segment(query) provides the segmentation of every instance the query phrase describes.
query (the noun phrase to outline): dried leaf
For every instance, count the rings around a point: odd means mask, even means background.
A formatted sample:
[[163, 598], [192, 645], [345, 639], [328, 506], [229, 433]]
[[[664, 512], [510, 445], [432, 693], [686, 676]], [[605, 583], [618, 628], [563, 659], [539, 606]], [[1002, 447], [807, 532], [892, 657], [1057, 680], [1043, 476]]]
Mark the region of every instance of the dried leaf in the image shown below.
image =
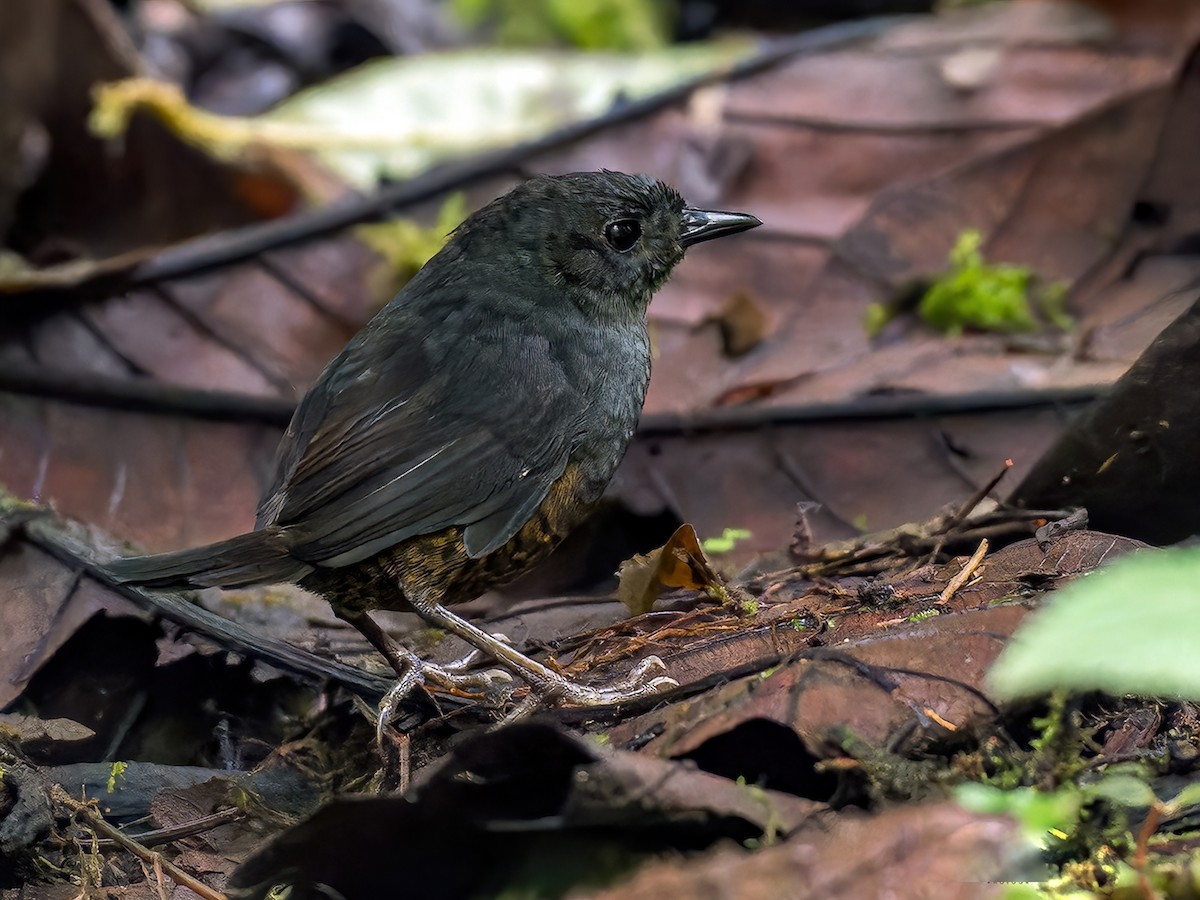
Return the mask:
[[678, 528], [664, 546], [645, 555], [636, 555], [620, 565], [618, 595], [633, 615], [640, 615], [650, 610], [663, 588], [680, 588], [705, 591], [723, 601], [726, 589], [723, 581], [714, 569], [702, 547], [693, 526], [685, 523]]

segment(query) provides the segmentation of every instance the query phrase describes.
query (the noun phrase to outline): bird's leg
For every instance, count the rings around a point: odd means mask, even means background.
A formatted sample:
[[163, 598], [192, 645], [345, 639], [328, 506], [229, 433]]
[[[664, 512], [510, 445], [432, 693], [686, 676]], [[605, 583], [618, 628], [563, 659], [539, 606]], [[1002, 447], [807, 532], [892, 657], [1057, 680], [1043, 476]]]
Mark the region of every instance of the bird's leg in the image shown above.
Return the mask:
[[[460, 657], [447, 663], [443, 664], [442, 668], [448, 672], [455, 673], [465, 671], [476, 664], [482, 657], [487, 656], [486, 652], [476, 647], [472, 647], [469, 651]], [[497, 632], [491, 632], [492, 636], [505, 643], [511, 645], [512, 641], [504, 634]]]
[[384, 697], [379, 706], [379, 728], [382, 735], [382, 728], [394, 718], [400, 702], [418, 686], [426, 685], [447, 690], [469, 693], [498, 706], [511, 693], [512, 681], [508, 673], [496, 670], [469, 673], [453, 672], [423, 660], [411, 650], [396, 641], [365, 611], [354, 611], [334, 607], [335, 614], [360, 632], [377, 651], [381, 653], [398, 676], [397, 682]]
[[650, 656], [639, 662], [625, 679], [599, 687], [579, 684], [553, 671], [541, 663], [526, 656], [502, 641], [440, 605], [423, 591], [405, 591], [411, 606], [430, 623], [456, 635], [493, 658], [529, 684], [533, 693], [547, 706], [606, 706], [654, 695], [679, 684], [675, 680], [665, 676], [665, 666], [658, 657]]

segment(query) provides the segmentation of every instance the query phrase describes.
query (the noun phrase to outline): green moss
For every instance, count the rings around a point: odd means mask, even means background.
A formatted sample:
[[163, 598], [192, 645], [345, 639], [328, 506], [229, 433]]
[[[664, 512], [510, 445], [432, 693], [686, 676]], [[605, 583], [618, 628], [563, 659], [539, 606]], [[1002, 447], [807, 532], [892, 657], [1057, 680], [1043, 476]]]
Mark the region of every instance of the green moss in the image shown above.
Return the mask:
[[109, 776], [106, 787], [107, 793], [111, 794], [115, 792], [119, 780], [124, 778], [125, 773], [128, 767], [128, 762], [116, 761], [111, 764]]
[[716, 554], [727, 553], [734, 549], [738, 542], [748, 539], [753, 535], [747, 529], [725, 528], [719, 537], [708, 538], [702, 541], [701, 546], [705, 554]]
[[910, 623], [916, 623], [940, 615], [941, 611], [935, 608], [931, 608], [915, 612], [909, 616], [906, 621]]
[[1035, 330], [1037, 326], [1027, 294], [1032, 272], [1026, 267], [1002, 264], [986, 264], [981, 253], [982, 235], [978, 230], [967, 230], [961, 234], [949, 256], [951, 268], [930, 287], [918, 303], [918, 311], [924, 321], [934, 327], [951, 335], [960, 333], [967, 327], [990, 331], [1018, 332]]
[[[987, 263], [982, 253], [983, 236], [978, 230], [968, 229], [961, 233], [949, 255], [949, 269], [926, 290], [917, 302], [917, 312], [927, 324], [949, 335], [956, 335], [967, 329], [1007, 333], [1036, 331], [1045, 324], [1063, 330], [1071, 328], [1072, 320], [1065, 310], [1067, 285], [1062, 282], [1039, 284], [1035, 275], [1028, 266]], [[874, 304], [867, 309], [865, 327], [873, 337], [899, 310], [881, 304]]]

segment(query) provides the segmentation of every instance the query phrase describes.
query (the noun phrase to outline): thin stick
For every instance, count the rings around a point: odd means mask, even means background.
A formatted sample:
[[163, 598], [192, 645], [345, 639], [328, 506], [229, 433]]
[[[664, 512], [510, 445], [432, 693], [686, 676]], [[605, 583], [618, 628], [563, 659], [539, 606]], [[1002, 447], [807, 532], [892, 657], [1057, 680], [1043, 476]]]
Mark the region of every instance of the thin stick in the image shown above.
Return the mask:
[[995, 475], [966, 502], [945, 525], [942, 532], [948, 532], [967, 518], [970, 514], [992, 491], [1014, 465], [1013, 460], [1010, 458], [1005, 460], [1003, 465], [999, 472]]
[[[237, 821], [245, 817], [245, 813], [238, 809], [232, 807], [176, 826], [148, 831], [139, 834], [137, 839], [144, 847], [150, 847], [203, 833], [225, 824]], [[99, 849], [108, 850], [116, 846], [116, 842], [106, 838], [99, 842]]]
[[1163, 807], [1161, 803], [1155, 802], [1150, 807], [1138, 835], [1135, 853], [1131, 864], [1137, 875], [1139, 887], [1146, 900], [1157, 900], [1158, 894], [1151, 885], [1146, 869], [1148, 858], [1148, 842], [1156, 831], [1163, 815]]
[[935, 562], [943, 547], [950, 532], [963, 522], [970, 514], [992, 491], [1004, 477], [1014, 464], [1011, 458], [1006, 458], [1000, 471], [981, 488], [972, 495], [967, 502], [962, 505], [957, 512], [941, 525], [937, 530], [938, 536], [932, 552], [925, 565], [931, 565]]
[[946, 586], [937, 602], [938, 605], [945, 605], [974, 574], [982, 562], [989, 548], [989, 541], [985, 537], [980, 543], [976, 551], [960, 571]]

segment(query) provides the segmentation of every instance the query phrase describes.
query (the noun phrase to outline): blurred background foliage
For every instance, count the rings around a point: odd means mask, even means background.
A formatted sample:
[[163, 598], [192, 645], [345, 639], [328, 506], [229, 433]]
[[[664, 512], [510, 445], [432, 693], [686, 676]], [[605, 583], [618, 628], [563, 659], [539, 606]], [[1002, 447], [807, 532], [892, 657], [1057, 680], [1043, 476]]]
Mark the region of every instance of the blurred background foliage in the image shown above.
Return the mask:
[[587, 50], [641, 51], [661, 48], [669, 42], [679, 13], [675, 4], [666, 0], [452, 0], [452, 9], [469, 26], [483, 25], [494, 30], [494, 38], [500, 45], [529, 47], [550, 46], [569, 46]]

